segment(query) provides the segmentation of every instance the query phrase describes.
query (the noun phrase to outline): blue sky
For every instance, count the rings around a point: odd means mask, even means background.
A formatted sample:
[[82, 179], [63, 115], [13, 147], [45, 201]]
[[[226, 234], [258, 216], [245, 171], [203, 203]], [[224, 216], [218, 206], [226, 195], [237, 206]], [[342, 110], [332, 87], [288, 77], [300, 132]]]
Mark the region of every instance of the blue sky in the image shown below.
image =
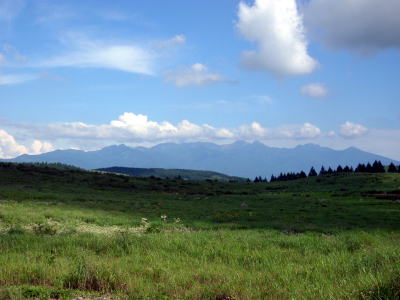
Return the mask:
[[152, 145], [163, 142], [180, 142], [203, 141], [227, 143], [237, 140], [260, 141], [270, 146], [291, 147], [299, 144], [314, 143], [338, 149], [353, 146], [400, 160], [400, 75], [400, 4], [398, 0], [367, 0], [363, 1], [341, 0], [313, 0], [298, 2], [294, 0], [262, 0], [250, 1], [218, 0], [189, 1], [175, 0], [133, 1], [124, 0], [104, 1], [84, 0], [80, 1], [0, 0], [0, 157], [11, 157], [25, 153], [35, 154], [55, 149], [73, 148], [90, 150], [117, 143], [132, 145]]

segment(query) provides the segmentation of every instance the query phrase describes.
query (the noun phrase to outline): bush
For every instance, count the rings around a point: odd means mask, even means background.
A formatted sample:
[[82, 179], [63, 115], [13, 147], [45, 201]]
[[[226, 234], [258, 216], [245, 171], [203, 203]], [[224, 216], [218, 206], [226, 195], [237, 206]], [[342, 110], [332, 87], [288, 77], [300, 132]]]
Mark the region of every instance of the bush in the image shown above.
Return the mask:
[[33, 232], [38, 235], [53, 235], [57, 234], [58, 230], [55, 224], [51, 224], [47, 222], [48, 223], [38, 223], [34, 224], [33, 228]]
[[24, 228], [23, 229], [20, 225], [16, 225], [8, 229], [7, 233], [11, 235], [24, 234], [26, 232]]

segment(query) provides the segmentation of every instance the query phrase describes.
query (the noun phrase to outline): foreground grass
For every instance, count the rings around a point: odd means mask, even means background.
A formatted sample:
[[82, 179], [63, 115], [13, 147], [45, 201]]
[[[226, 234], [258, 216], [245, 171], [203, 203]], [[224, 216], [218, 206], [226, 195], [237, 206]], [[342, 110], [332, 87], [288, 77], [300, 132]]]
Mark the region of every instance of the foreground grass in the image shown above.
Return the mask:
[[[22, 166], [2, 169], [0, 164], [0, 299], [68, 299], [83, 296], [102, 299], [346, 299], [398, 299], [400, 295], [400, 208], [399, 200], [400, 178], [398, 174], [369, 174], [322, 177], [291, 182], [267, 184], [196, 182], [172, 180], [140, 179], [76, 171], [66, 172]], [[168, 216], [164, 222], [159, 218], [162, 214]]]
[[[50, 236], [14, 233], [2, 236], [0, 263], [1, 267], [0, 282], [2, 286], [44, 286], [49, 291], [62, 291], [68, 289], [120, 294], [121, 298], [142, 299], [214, 299], [219, 295], [228, 295], [236, 299], [378, 299], [378, 296], [395, 297], [396, 281], [400, 279], [400, 250], [398, 233], [370, 232], [349, 232], [331, 236], [312, 233], [288, 235], [275, 231], [260, 231], [250, 230], [236, 231], [221, 230], [215, 231], [181, 232], [166, 232], [153, 234], [131, 235], [122, 233], [107, 237], [90, 234], [73, 234]], [[2, 288], [3, 297], [13, 289]]]

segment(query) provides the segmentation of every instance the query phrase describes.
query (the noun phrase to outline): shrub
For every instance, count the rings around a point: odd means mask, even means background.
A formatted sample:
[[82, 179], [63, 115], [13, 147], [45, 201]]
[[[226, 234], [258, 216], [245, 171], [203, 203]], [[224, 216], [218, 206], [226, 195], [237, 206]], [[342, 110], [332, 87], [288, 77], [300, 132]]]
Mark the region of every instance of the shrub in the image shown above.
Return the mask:
[[38, 223], [34, 224], [33, 228], [33, 232], [38, 235], [53, 235], [57, 234], [58, 230], [56, 225], [55, 224], [51, 224], [47, 222], [45, 223]]
[[23, 229], [20, 225], [16, 225], [8, 229], [7, 233], [11, 235], [24, 234], [26, 232], [24, 228]]

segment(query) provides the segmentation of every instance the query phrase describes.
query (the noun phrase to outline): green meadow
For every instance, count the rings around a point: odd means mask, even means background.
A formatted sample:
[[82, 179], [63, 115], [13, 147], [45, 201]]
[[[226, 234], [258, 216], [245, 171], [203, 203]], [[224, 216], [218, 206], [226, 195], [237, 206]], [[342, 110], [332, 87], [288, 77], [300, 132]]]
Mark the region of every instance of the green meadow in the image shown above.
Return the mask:
[[214, 299], [400, 299], [400, 174], [335, 174], [284, 182], [262, 183], [236, 182], [194, 181], [176, 179], [141, 178], [94, 172], [88, 172], [72, 168], [54, 168], [37, 165], [1, 163], [0, 168], [0, 299]]

